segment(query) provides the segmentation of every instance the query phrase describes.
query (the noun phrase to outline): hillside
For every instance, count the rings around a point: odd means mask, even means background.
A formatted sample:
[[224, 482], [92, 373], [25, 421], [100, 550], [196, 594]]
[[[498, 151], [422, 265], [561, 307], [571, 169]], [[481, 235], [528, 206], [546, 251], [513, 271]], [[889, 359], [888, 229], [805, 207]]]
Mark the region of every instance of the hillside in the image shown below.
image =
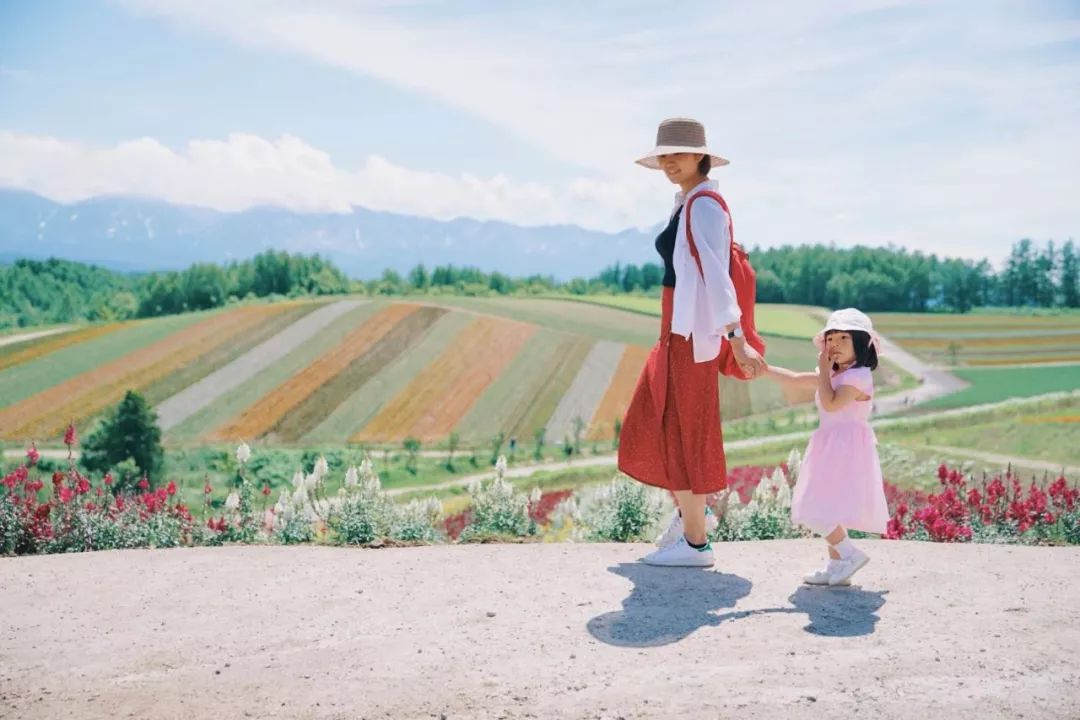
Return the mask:
[[[609, 440], [623, 415], [659, 326], [656, 318], [619, 309], [558, 299], [426, 297], [408, 299], [362, 298], [307, 300], [234, 306], [222, 310], [73, 328], [0, 347], [0, 440], [54, 442], [70, 420], [84, 426], [134, 388], [156, 407], [167, 444], [180, 445], [258, 440], [276, 444], [303, 444], [316, 442], [397, 443], [410, 436], [425, 442], [443, 441], [454, 432], [466, 443], [485, 443], [499, 433], [528, 442], [544, 427], [548, 443], [563, 442], [580, 430], [583, 440]], [[740, 417], [807, 401], [772, 383], [723, 382], [721, 403], [727, 417]], [[773, 362], [801, 368], [811, 361], [806, 340], [769, 336], [769, 357]], [[791, 324], [782, 310], [775, 310], [777, 325]], [[882, 383], [899, 383], [900, 377], [884, 373]]]

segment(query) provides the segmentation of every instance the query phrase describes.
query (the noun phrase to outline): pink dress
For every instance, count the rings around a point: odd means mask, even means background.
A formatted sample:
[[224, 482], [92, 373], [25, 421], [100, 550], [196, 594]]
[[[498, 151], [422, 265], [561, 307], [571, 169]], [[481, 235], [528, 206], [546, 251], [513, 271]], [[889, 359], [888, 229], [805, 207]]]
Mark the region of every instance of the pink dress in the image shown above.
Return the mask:
[[819, 413], [819, 426], [812, 435], [804, 456], [793, 495], [791, 516], [794, 523], [801, 524], [817, 531], [824, 529], [830, 531], [837, 526], [873, 533], [884, 533], [889, 517], [876, 445], [876, 436], [869, 424], [874, 390], [871, 369], [863, 367], [849, 369], [832, 376], [831, 383], [834, 389], [844, 385], [853, 386], [872, 399], [852, 402], [835, 412], [824, 411], [816, 394], [815, 399]]

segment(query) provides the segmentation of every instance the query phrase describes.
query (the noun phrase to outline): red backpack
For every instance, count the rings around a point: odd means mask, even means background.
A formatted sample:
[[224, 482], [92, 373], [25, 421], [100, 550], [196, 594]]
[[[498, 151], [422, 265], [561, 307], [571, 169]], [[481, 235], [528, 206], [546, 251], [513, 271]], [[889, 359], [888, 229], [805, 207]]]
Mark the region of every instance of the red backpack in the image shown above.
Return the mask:
[[[730, 241], [730, 273], [741, 312], [740, 324], [747, 343], [764, 357], [766, 345], [756, 329], [754, 318], [754, 311], [756, 295], [756, 275], [749, 261], [749, 257], [743, 248], [734, 241], [731, 214], [724, 200], [717, 192], [704, 191], [691, 196], [686, 204], [685, 226], [691, 253], [694, 258], [703, 277], [700, 257], [691, 232], [690, 212], [693, 202], [701, 197], [709, 197], [717, 201], [728, 216]], [[749, 379], [742, 372], [732, 352], [730, 342], [724, 342], [721, 347], [719, 358], [719, 369], [721, 374], [743, 380]]]

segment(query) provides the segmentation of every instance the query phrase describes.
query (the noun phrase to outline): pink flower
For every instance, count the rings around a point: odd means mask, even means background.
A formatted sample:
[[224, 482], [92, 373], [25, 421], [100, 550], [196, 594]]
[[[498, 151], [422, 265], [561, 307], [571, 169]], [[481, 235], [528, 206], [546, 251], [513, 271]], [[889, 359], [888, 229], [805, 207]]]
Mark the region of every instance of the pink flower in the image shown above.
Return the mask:
[[174, 481], [170, 481], [167, 486], [166, 491], [169, 496], [175, 495], [177, 491], [176, 485]]
[[67, 428], [65, 433], [64, 440], [65, 445], [70, 446], [76, 444], [77, 440], [76, 430], [74, 424], [69, 424]]
[[111, 486], [113, 482], [113, 478], [110, 473], [106, 473], [103, 480], [104, 480], [104, 484], [107, 486]]
[[138, 483], [138, 488], [145, 491], [150, 487], [148, 479], [144, 476]]
[[61, 502], [65, 504], [69, 502], [72, 498], [74, 494], [70, 488], [64, 486], [59, 489], [59, 495]]
[[30, 466], [34, 466], [40, 458], [40, 454], [36, 448], [36, 444], [32, 443], [31, 449], [27, 450], [26, 455], [28, 462]]

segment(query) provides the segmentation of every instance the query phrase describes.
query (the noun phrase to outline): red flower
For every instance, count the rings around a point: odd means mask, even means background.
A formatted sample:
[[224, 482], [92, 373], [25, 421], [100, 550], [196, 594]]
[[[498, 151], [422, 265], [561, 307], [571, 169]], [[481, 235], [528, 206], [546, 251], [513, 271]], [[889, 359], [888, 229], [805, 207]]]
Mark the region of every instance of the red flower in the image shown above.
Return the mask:
[[64, 440], [65, 445], [70, 446], [76, 444], [77, 440], [76, 430], [74, 424], [69, 424], [67, 428], [65, 433]]
[[174, 481], [170, 481], [167, 486], [166, 491], [169, 496], [175, 495], [177, 491], [176, 485]]
[[262, 489], [262, 493], [264, 496], [268, 496], [271, 494], [271, 490], [268, 484], [264, 484], [264, 485]]
[[103, 480], [104, 480], [104, 484], [107, 486], [111, 486], [113, 482], [113, 478], [110, 473], [106, 473]]
[[212, 489], [211, 485], [207, 482], [204, 486], [204, 495], [208, 495], [212, 493]]
[[148, 479], [144, 476], [138, 483], [138, 488], [145, 491], [150, 487]]
[[90, 491], [91, 485], [88, 479], [80, 475], [77, 477], [76, 490], [77, 494], [84, 494]]
[[72, 498], [74, 494], [70, 488], [64, 486], [59, 489], [59, 496], [62, 503], [68, 503]]
[[55, 471], [52, 476], [52, 479], [54, 486], [58, 487], [62, 485], [65, 477], [63, 473], [59, 471]]
[[31, 448], [27, 451], [26, 456], [28, 460], [30, 466], [34, 466], [40, 458], [40, 454], [36, 448], [36, 444], [32, 443]]
[[943, 462], [938, 468], [937, 474], [940, 481], [944, 484], [949, 475], [949, 471], [946, 465]]

